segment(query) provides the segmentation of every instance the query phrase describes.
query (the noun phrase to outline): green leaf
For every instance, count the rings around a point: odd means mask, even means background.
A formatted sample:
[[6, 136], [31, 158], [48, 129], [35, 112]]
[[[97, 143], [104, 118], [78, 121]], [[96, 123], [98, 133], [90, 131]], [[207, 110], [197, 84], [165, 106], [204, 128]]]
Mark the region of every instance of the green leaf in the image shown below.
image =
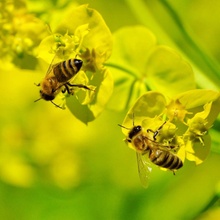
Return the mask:
[[74, 116], [81, 121], [86, 124], [87, 124], [92, 121], [96, 118], [92, 111], [90, 109], [88, 105], [82, 105], [78, 100], [76, 96], [72, 96], [71, 98], [66, 99], [66, 104], [69, 109]]
[[156, 39], [152, 32], [146, 28], [142, 26], [133, 26], [131, 27], [124, 27], [120, 29], [114, 33], [114, 49], [111, 57], [108, 62], [112, 65], [118, 65], [131, 71], [135, 77], [142, 76], [146, 70], [146, 66], [150, 52], [156, 45]]
[[55, 55], [52, 50], [52, 45], [54, 45], [54, 42], [55, 40], [53, 35], [51, 35], [47, 37], [42, 40], [37, 49], [37, 57], [42, 59], [48, 63], [49, 64], [51, 63]]
[[193, 142], [189, 140], [188, 141], [186, 144], [186, 158], [191, 161], [195, 161], [195, 162], [197, 165], [202, 163], [207, 157], [210, 151], [211, 145], [211, 139], [210, 135], [206, 135], [203, 137], [203, 141], [204, 145], [200, 144], [202, 143], [198, 141], [197, 142]]
[[93, 77], [90, 81], [91, 85], [95, 86], [95, 91], [83, 91], [91, 94], [89, 96], [85, 96], [82, 100], [86, 103], [80, 103], [80, 99], [81, 98], [77, 97], [77, 93], [73, 96], [68, 97], [66, 102], [67, 106], [69, 109], [75, 116], [77, 118], [86, 124], [90, 122], [100, 115], [101, 113], [104, 109], [112, 93], [113, 89], [113, 81], [108, 69], [104, 68], [105, 69], [100, 70], [95, 73]]
[[219, 102], [220, 93], [212, 90], [201, 89], [197, 89], [195, 90], [190, 90], [180, 94], [174, 96], [174, 99], [178, 99], [183, 106], [185, 106], [186, 109], [190, 109], [205, 105], [206, 103], [215, 101]]
[[195, 81], [192, 69], [188, 63], [182, 59], [180, 55], [174, 50], [166, 46], [157, 46], [151, 54], [149, 58], [147, 67], [146, 69], [147, 75], [149, 78], [149, 86], [157, 90], [170, 96], [195, 88]]
[[[109, 105], [110, 108], [117, 110], [125, 109], [131, 105], [133, 101], [150, 89], [162, 92], [166, 92], [167, 95], [172, 95], [195, 88], [195, 83], [193, 73], [191, 67], [172, 49], [165, 46], [161, 46], [157, 45], [155, 36], [146, 28], [142, 26], [133, 26], [131, 27], [125, 27], [114, 33], [114, 48], [113, 53], [107, 65], [112, 71], [115, 83], [115, 91], [112, 97], [112, 101]], [[122, 100], [118, 105], [114, 104], [116, 99]]]
[[[161, 93], [150, 91], [141, 96], [130, 109], [126, 115], [124, 120], [123, 122], [123, 126], [130, 128], [134, 125], [142, 124], [143, 120], [147, 118], [145, 117], [149, 117], [153, 118], [160, 115], [163, 111], [165, 108], [166, 104], [166, 100], [164, 96]], [[124, 134], [127, 134], [127, 130], [126, 132], [123, 128], [122, 130], [126, 133]]]
[[146, 65], [150, 51], [155, 47], [156, 43], [156, 38], [149, 30], [144, 27], [140, 26], [136, 26], [132, 27], [125, 27], [121, 29], [114, 33], [114, 49], [112, 55], [107, 64], [107, 65], [111, 70], [113, 74], [115, 85], [115, 89], [108, 107], [115, 110], [122, 110], [129, 107], [139, 96], [148, 90], [147, 86], [145, 82], [143, 74], [145, 74]]
[[161, 42], [165, 43], [180, 50], [185, 54], [195, 66], [197, 83], [203, 88], [218, 88], [220, 83], [219, 76], [220, 70], [220, 66], [218, 62], [207, 54], [199, 44], [195, 37], [191, 34], [186, 25], [183, 18], [184, 18], [185, 14], [182, 15], [182, 19], [179, 15], [181, 11], [178, 14], [177, 10], [173, 7], [175, 3], [181, 5], [176, 1], [174, 4], [167, 0], [147, 1], [138, 0], [134, 2], [135, 1], [130, 0], [126, 0], [126, 2], [130, 7], [141, 24], [143, 24], [150, 28], [159, 38]]

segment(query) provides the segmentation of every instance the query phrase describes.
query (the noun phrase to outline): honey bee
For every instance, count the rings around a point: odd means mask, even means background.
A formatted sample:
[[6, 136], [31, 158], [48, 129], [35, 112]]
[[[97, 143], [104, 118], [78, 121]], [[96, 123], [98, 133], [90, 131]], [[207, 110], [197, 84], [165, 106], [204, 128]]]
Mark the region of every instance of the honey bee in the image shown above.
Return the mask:
[[48, 69], [47, 73], [45, 77], [42, 81], [41, 83], [37, 84], [37, 86], [41, 86], [40, 93], [40, 98], [36, 100], [35, 101], [35, 102], [41, 99], [43, 99], [47, 101], [51, 101], [55, 106], [61, 108], [61, 107], [53, 102], [53, 101], [57, 94], [61, 91], [64, 93], [67, 91], [68, 94], [73, 94], [73, 87], [76, 87], [85, 89], [90, 90], [90, 88], [82, 84], [72, 84], [69, 82], [80, 70], [82, 66], [83, 62], [82, 60], [78, 59], [74, 58], [76, 59], [71, 59], [64, 61], [58, 63], [53, 65], [51, 63]]
[[[179, 169], [183, 166], [183, 163], [181, 159], [177, 156], [171, 152], [171, 149], [175, 148], [175, 146], [166, 146], [156, 141], [156, 138], [166, 121], [155, 131], [148, 129], [147, 131], [143, 131], [143, 130], [142, 126], [138, 125], [139, 126], [134, 126], [130, 129], [120, 125], [119, 126], [124, 128], [130, 130], [125, 140], [128, 143], [132, 144], [136, 151], [139, 175], [143, 186], [146, 187], [148, 186], [149, 176], [151, 169], [150, 163], [146, 160], [146, 157], [143, 157], [146, 155], [152, 163], [160, 167], [165, 168], [171, 170], [175, 175], [175, 171]], [[149, 132], [153, 132], [153, 141], [149, 134]]]

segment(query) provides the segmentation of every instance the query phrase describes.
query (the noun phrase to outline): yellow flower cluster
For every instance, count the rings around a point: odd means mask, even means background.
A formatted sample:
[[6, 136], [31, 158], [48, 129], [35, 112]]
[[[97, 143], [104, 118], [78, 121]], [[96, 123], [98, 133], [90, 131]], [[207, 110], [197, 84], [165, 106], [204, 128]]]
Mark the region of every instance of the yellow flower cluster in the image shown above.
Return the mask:
[[[131, 125], [141, 125], [145, 131], [149, 130], [156, 131], [160, 128], [155, 141], [155, 145], [172, 152], [173, 145], [175, 147], [174, 154], [178, 156], [183, 161], [186, 159], [193, 161], [197, 164], [199, 164], [203, 162], [209, 153], [211, 145], [210, 136], [208, 132], [220, 111], [220, 93], [209, 90], [202, 90], [191, 90], [177, 95], [170, 99], [166, 97], [162, 94], [157, 92], [147, 92], [138, 99], [128, 112], [124, 120], [123, 126], [131, 129]], [[128, 132], [126, 129], [122, 128], [122, 132], [127, 136]], [[135, 150], [135, 146], [131, 145], [128, 146]], [[165, 125], [161, 127], [161, 124], [166, 121]], [[149, 140], [154, 140], [153, 135]]]
[[0, 9], [1, 13], [0, 18], [0, 58], [8, 61], [12, 61], [18, 57], [22, 57], [26, 55], [26, 54], [33, 55], [35, 49], [38, 45], [41, 40], [46, 36], [46, 29], [44, 23], [39, 19], [27, 11], [24, 1], [21, 0], [15, 1], [4, 0], [0, 2]]
[[[102, 112], [112, 93], [113, 87], [113, 81], [109, 70], [103, 65], [110, 56], [112, 51], [112, 38], [111, 33], [100, 14], [86, 5], [82, 5], [77, 7], [74, 5], [69, 8], [67, 13], [63, 17], [59, 24], [54, 29], [54, 33], [43, 39], [38, 48], [38, 57], [44, 60], [51, 65], [68, 59], [76, 57], [84, 62], [80, 72], [70, 80], [70, 83], [87, 85], [92, 89], [86, 91], [79, 89], [74, 90], [74, 96], [69, 97], [66, 100], [66, 93], [65, 95], [61, 93], [57, 97], [57, 102], [61, 102], [58, 105], [63, 107], [67, 106], [76, 117], [85, 123], [93, 120]], [[72, 14], [79, 15], [72, 20]], [[85, 114], [87, 115], [85, 119]]]

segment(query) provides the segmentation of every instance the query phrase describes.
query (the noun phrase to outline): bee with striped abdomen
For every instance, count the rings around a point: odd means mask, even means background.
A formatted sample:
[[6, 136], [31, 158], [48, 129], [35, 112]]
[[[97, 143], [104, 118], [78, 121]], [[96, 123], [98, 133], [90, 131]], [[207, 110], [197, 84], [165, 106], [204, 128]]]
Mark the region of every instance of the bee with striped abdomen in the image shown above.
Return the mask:
[[[136, 150], [138, 166], [139, 175], [143, 186], [147, 187], [148, 183], [149, 175], [151, 171], [151, 169], [150, 165], [146, 160], [144, 156], [147, 156], [151, 162], [160, 167], [168, 169], [174, 172], [182, 167], [183, 165], [182, 161], [178, 156], [171, 152], [172, 151], [170, 150], [175, 148], [175, 146], [171, 146], [165, 145], [156, 141], [156, 138], [166, 121], [155, 131], [150, 130], [152, 129], [148, 129], [147, 131], [143, 131], [143, 127], [139, 125], [134, 127], [134, 124], [132, 129], [127, 128], [121, 125], [118, 125], [124, 128], [130, 130], [125, 140], [126, 142], [131, 144], [134, 148]], [[153, 132], [153, 137], [148, 133]]]
[[62, 108], [53, 102], [53, 101], [57, 94], [58, 94], [61, 90], [64, 94], [67, 90], [68, 94], [73, 94], [73, 89], [74, 87], [83, 88], [89, 90], [90, 90], [90, 88], [82, 84], [72, 84], [69, 82], [80, 70], [84, 61], [77, 59], [70, 59], [53, 65], [51, 64], [44, 79], [42, 81], [38, 86], [41, 86], [40, 93], [40, 98], [35, 101], [37, 101], [41, 99], [43, 99], [47, 101], [51, 101], [54, 105], [60, 108]]

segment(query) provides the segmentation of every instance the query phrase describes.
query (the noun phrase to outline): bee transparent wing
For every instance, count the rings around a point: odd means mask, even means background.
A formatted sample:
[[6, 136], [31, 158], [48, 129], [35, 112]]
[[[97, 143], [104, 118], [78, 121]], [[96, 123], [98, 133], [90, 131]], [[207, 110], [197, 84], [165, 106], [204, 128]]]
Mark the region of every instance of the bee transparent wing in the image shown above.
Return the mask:
[[47, 70], [46, 75], [47, 76], [55, 66], [59, 64], [58, 60], [57, 59], [57, 54], [55, 54], [52, 60], [51, 61], [51, 62]]
[[136, 154], [137, 158], [138, 171], [141, 183], [145, 189], [146, 188], [147, 188], [149, 184], [150, 174], [152, 169], [149, 162], [146, 160], [146, 156], [142, 155], [142, 154], [137, 152]]

